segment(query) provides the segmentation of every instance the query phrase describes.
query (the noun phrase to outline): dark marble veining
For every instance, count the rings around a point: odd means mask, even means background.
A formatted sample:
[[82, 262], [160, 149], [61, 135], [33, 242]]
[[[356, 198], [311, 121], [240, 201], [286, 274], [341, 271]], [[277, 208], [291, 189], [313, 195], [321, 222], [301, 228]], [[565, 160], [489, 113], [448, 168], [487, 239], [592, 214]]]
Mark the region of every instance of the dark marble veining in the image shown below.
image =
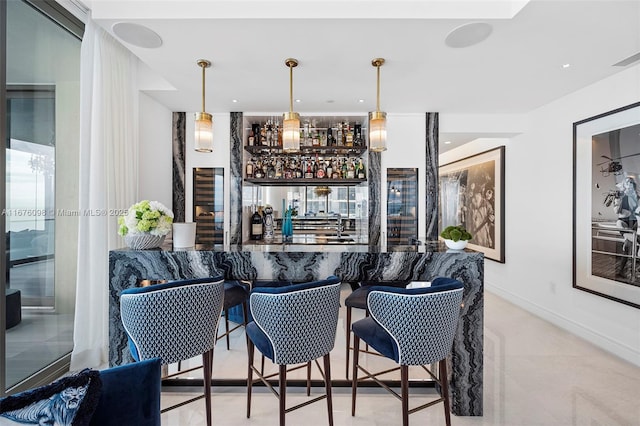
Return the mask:
[[367, 175], [368, 183], [368, 203], [369, 209], [368, 213], [369, 245], [374, 247], [380, 245], [381, 241], [380, 237], [381, 221], [381, 205], [380, 201], [381, 195], [381, 153], [369, 151], [369, 170]]
[[172, 210], [174, 214], [174, 222], [185, 222], [185, 168], [185, 151], [186, 141], [185, 137], [186, 119], [186, 112], [173, 112], [172, 119], [172, 146], [173, 168], [173, 189]]
[[229, 240], [226, 244], [236, 245], [242, 243], [242, 187], [243, 165], [243, 112], [230, 112], [230, 201], [229, 210], [230, 214], [229, 231]]
[[338, 251], [316, 252], [247, 250], [244, 246], [231, 249], [178, 251], [160, 250], [116, 250], [109, 253], [110, 272], [109, 305], [109, 361], [112, 366], [132, 361], [120, 320], [119, 305], [119, 295], [122, 290], [135, 286], [143, 279], [174, 279], [203, 277], [221, 274], [228, 279], [309, 281], [335, 274], [345, 281], [409, 279], [419, 281], [429, 281], [438, 276], [446, 276], [460, 279], [465, 285], [462, 314], [454, 342], [451, 358], [450, 378], [452, 399], [452, 412], [457, 415], [482, 416], [483, 392], [483, 295], [484, 261], [482, 253], [468, 251], [448, 252], [438, 246], [432, 250], [421, 245], [419, 251], [402, 251], [386, 252], [378, 250], [343, 252]]
[[439, 113], [435, 112], [428, 112], [426, 115], [426, 139], [425, 143], [426, 153], [425, 175], [426, 183], [425, 187], [426, 199], [426, 240], [430, 241], [438, 239], [438, 227], [439, 217], [438, 206], [439, 176], [438, 172], [439, 164], [439, 148]]

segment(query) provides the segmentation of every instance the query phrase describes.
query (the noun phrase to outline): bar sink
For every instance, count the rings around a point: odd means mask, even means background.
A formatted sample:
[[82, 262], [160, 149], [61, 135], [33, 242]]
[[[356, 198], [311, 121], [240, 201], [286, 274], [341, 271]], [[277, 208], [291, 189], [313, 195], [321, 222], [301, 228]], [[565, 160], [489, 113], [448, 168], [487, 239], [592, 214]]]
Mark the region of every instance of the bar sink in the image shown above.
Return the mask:
[[315, 239], [316, 244], [342, 244], [355, 243], [354, 239], [348, 236], [344, 236], [339, 237], [335, 236], [316, 236]]

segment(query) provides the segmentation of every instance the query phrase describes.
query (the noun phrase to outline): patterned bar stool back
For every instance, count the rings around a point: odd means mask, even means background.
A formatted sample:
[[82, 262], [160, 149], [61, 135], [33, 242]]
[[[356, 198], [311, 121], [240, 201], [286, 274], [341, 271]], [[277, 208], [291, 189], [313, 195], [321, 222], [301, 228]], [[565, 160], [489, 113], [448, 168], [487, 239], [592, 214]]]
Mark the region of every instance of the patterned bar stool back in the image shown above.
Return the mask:
[[[325, 285], [295, 291], [295, 285], [291, 287], [292, 290], [282, 293], [252, 292], [250, 299], [250, 308], [255, 323], [265, 334], [268, 338], [274, 351], [270, 354], [264, 354], [276, 364], [298, 364], [314, 360], [330, 352], [334, 347], [339, 308], [340, 282], [337, 278], [336, 282], [328, 281]], [[272, 288], [263, 288], [264, 291]]]
[[[324, 280], [278, 287], [255, 287], [250, 296], [250, 307], [253, 320], [247, 326], [249, 361], [247, 389], [247, 418], [250, 417], [253, 380], [253, 373], [279, 398], [279, 410], [280, 426], [285, 426], [285, 413], [326, 398], [329, 425], [333, 425], [330, 362], [329, 353], [334, 347], [340, 302], [340, 279], [333, 275]], [[313, 360], [325, 381], [325, 394], [291, 407], [286, 407], [286, 377], [288, 372], [306, 366], [307, 370], [307, 397], [311, 394], [311, 364]], [[254, 366], [254, 348], [278, 365], [278, 373], [266, 376]], [[278, 392], [274, 389], [268, 379], [278, 375]], [[317, 361], [321, 356], [324, 362], [324, 370]]]
[[[133, 358], [137, 361], [153, 358], [160, 358], [165, 365], [189, 359], [202, 354], [204, 375], [204, 395], [187, 401], [191, 402], [204, 396], [207, 412], [207, 424], [211, 426], [211, 379], [213, 351], [216, 341], [216, 333], [223, 305], [224, 289], [223, 276], [177, 281], [146, 287], [131, 288], [123, 291], [120, 298], [121, 314], [123, 325], [129, 340], [129, 345]], [[172, 406], [163, 410], [163, 412], [176, 407]]]
[[434, 363], [444, 358], [450, 353], [457, 326], [463, 289], [459, 288], [455, 290], [423, 294], [405, 294], [383, 291], [371, 291], [368, 296], [368, 305], [370, 314], [376, 322], [382, 326], [393, 338], [396, 343], [394, 360], [401, 365], [422, 365]]
[[[355, 413], [358, 383], [391, 371], [400, 370], [401, 376], [401, 396], [393, 392], [402, 401], [402, 425], [407, 426], [409, 414], [443, 401], [446, 425], [450, 425], [450, 411], [447, 364], [446, 359], [451, 351], [457, 328], [464, 288], [461, 282], [452, 278], [439, 277], [434, 279], [430, 287], [414, 288], [410, 289], [378, 286], [371, 287], [367, 299], [367, 306], [370, 316], [353, 323], [354, 343], [352, 398], [352, 417]], [[428, 403], [409, 410], [409, 366], [422, 366], [432, 379], [440, 385], [441, 397]], [[395, 361], [399, 365], [395, 369], [374, 373], [368, 371], [366, 365], [360, 363], [360, 339], [382, 355]], [[437, 362], [439, 370], [437, 374], [426, 367]], [[364, 379], [358, 379], [358, 374], [361, 370], [365, 375]]]

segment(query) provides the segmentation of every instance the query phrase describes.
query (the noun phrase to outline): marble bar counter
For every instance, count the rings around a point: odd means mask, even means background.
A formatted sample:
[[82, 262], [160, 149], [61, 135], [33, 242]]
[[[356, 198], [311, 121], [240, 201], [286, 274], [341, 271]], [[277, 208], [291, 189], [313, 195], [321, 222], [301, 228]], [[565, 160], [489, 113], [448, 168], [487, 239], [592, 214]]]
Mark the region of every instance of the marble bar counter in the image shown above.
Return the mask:
[[231, 247], [198, 247], [189, 250], [173, 251], [170, 247], [150, 250], [136, 250], [122, 249], [109, 251], [109, 361], [111, 366], [132, 362], [121, 321], [119, 309], [119, 297], [122, 290], [139, 285], [141, 280], [173, 280], [205, 277], [221, 274], [227, 279], [258, 280], [287, 280], [302, 282], [325, 278], [330, 275], [337, 275], [344, 282], [403, 280], [430, 281], [439, 276], [456, 278], [464, 283], [463, 305], [450, 359], [450, 384], [452, 412], [457, 415], [481, 416], [483, 411], [483, 316], [484, 258], [482, 253], [468, 250], [462, 251], [446, 250], [443, 244], [436, 242], [418, 246], [394, 247], [393, 252], [364, 245], [336, 246], [313, 246], [295, 245], [273, 246], [255, 245]]

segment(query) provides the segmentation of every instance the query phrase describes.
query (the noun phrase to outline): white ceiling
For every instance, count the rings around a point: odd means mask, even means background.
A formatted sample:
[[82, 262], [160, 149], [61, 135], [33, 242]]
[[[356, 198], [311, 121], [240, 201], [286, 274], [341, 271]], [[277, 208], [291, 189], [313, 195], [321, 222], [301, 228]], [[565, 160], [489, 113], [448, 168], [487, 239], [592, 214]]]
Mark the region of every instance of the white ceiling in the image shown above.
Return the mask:
[[[301, 64], [294, 70], [294, 97], [302, 101], [293, 107], [299, 113], [364, 112], [375, 110], [376, 71], [370, 60], [382, 56], [387, 62], [381, 69], [381, 110], [393, 113], [438, 111], [442, 113], [480, 114], [525, 113], [624, 69], [613, 64], [640, 52], [640, 1], [535, 0], [531, 1], [484, 0], [374, 1], [351, 0], [333, 1], [301, 0], [268, 1], [264, 0], [163, 0], [85, 0], [96, 22], [110, 33], [114, 23], [128, 22], [141, 24], [155, 31], [162, 39], [162, 46], [155, 49], [141, 48], [120, 40], [149, 67], [145, 75], [146, 92], [174, 111], [196, 111], [201, 109], [201, 71], [195, 61], [202, 57], [214, 63], [207, 71], [206, 110], [211, 113], [228, 111], [283, 112], [289, 108], [289, 74], [284, 62], [287, 57], [297, 58]], [[448, 33], [463, 24], [478, 21], [490, 23], [494, 31], [484, 42], [465, 48], [450, 48], [443, 43]]]

